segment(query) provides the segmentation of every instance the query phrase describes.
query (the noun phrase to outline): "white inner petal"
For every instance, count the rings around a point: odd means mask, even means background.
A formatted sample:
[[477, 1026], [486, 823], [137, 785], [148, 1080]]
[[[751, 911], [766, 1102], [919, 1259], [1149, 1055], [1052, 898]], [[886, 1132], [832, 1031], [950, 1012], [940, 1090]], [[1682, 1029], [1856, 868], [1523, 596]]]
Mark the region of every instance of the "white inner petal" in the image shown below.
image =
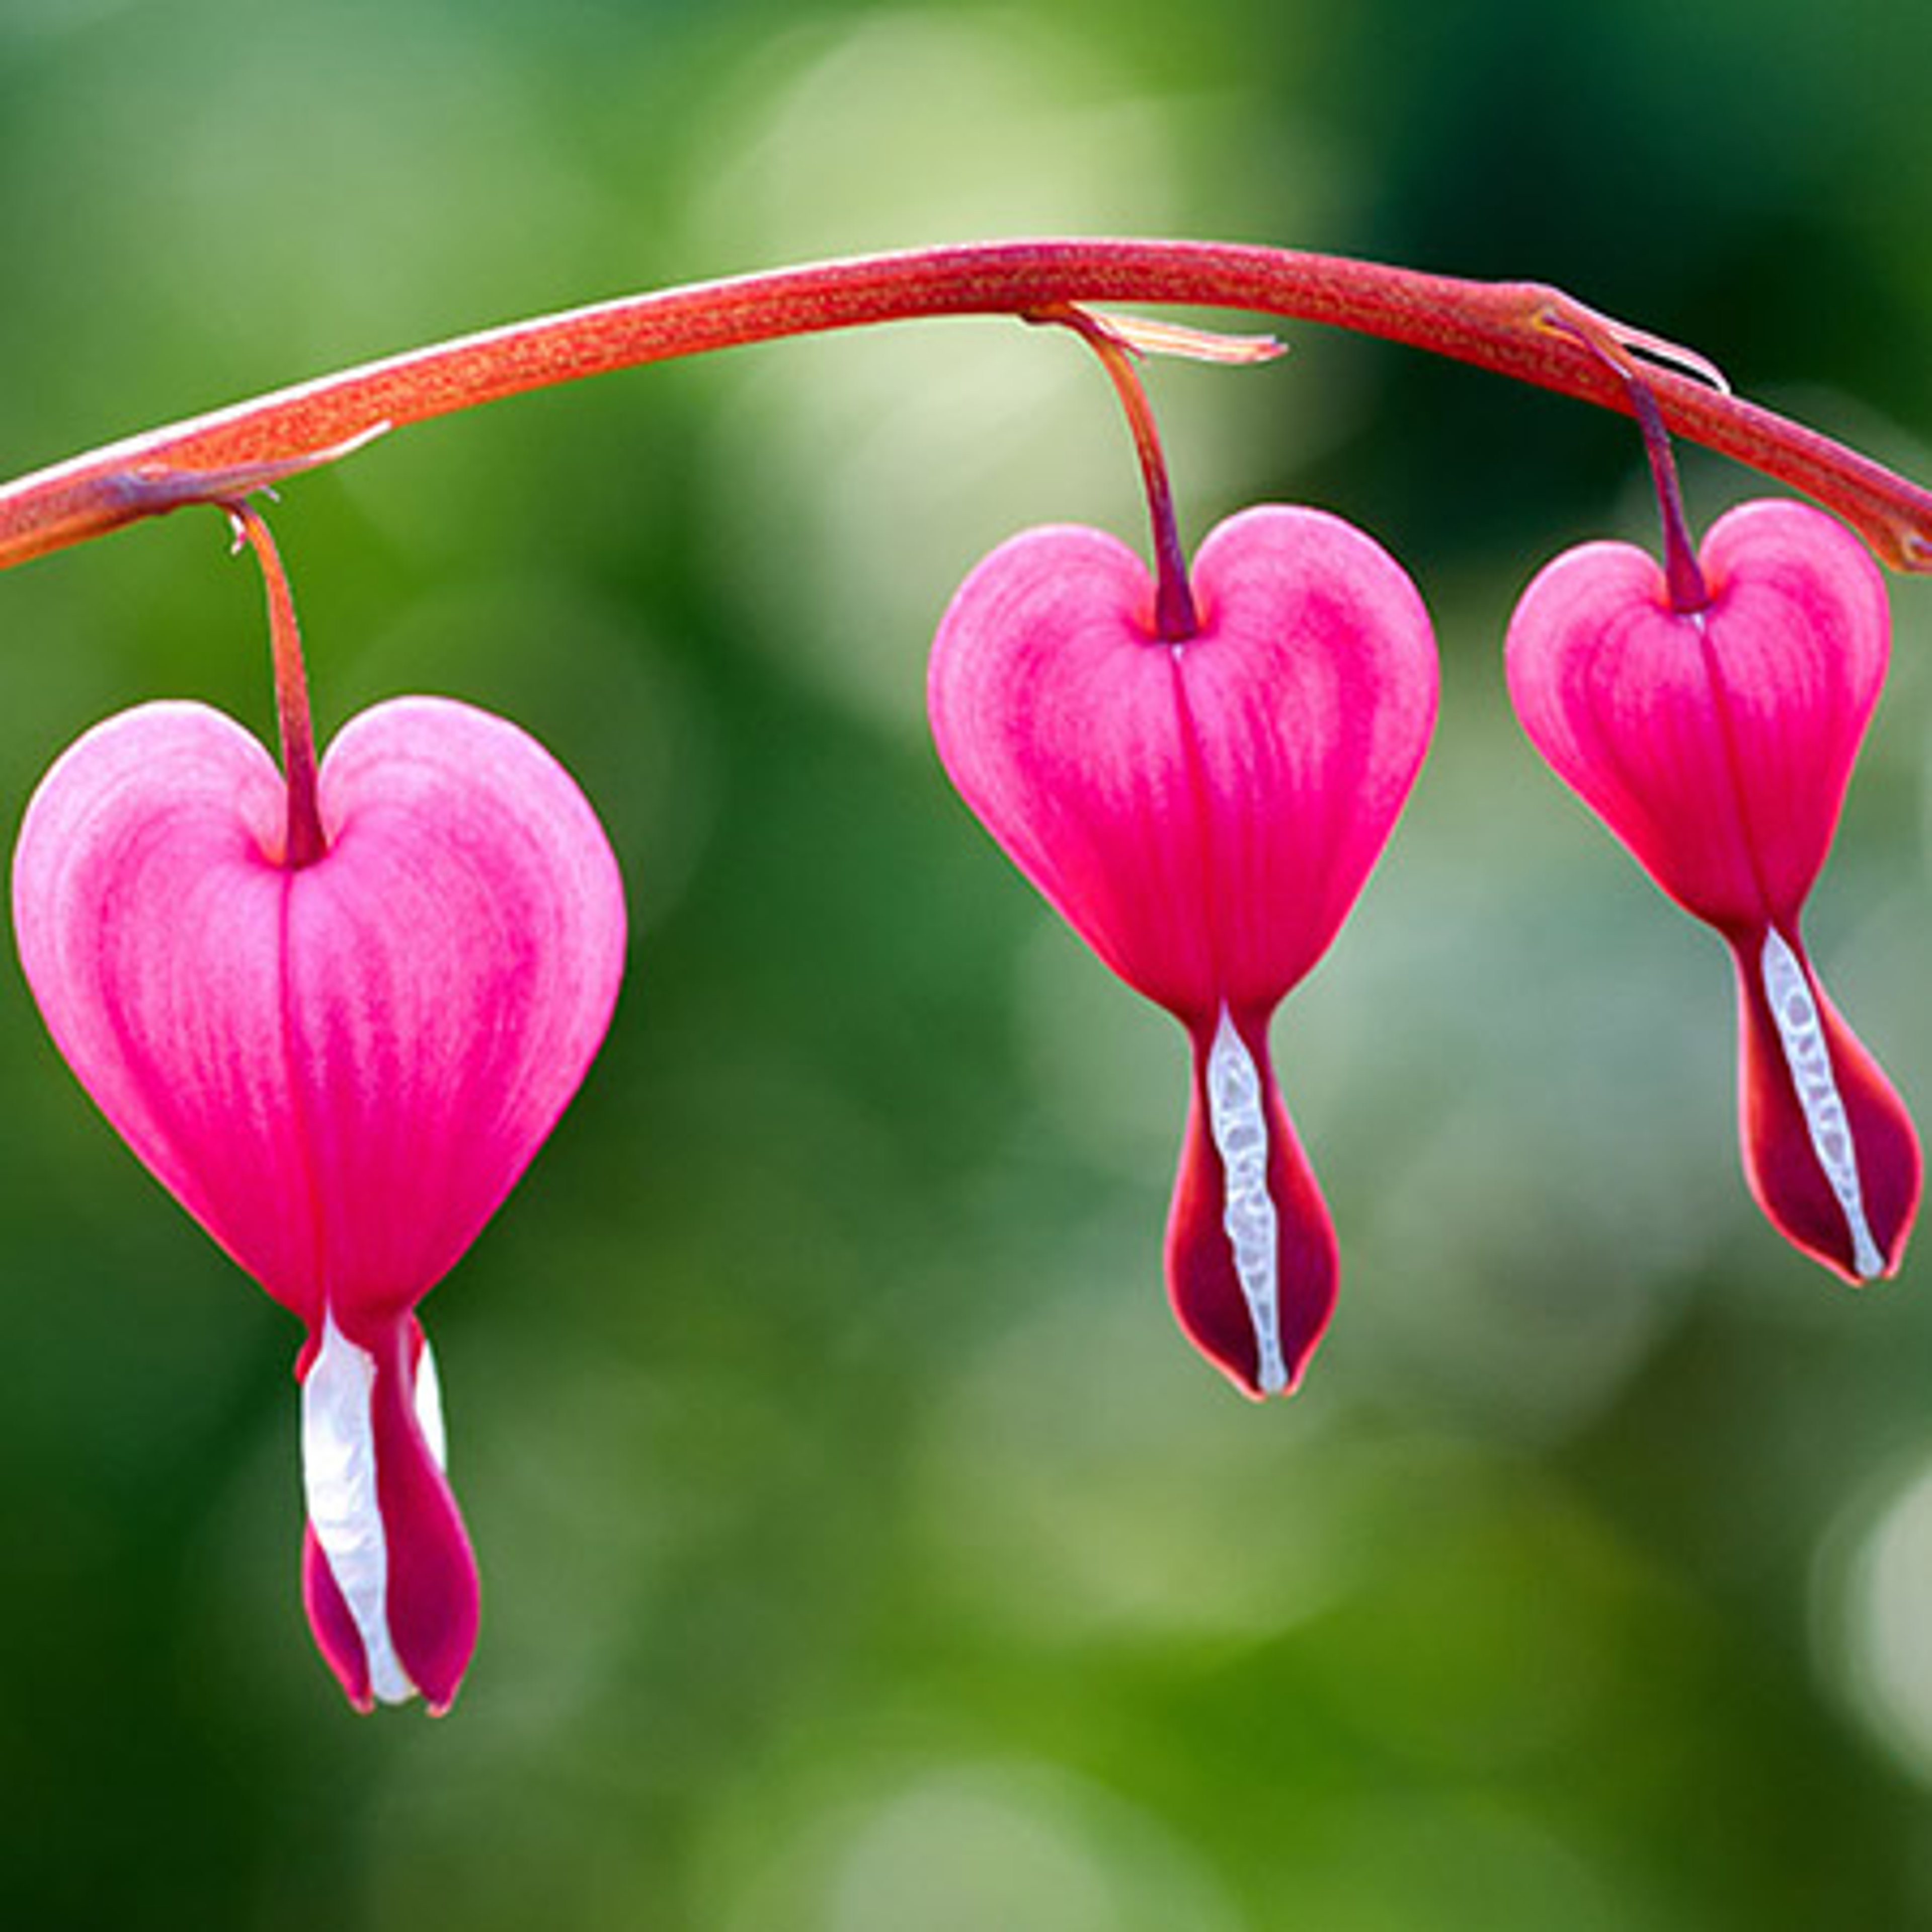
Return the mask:
[[438, 1469], [447, 1472], [447, 1436], [440, 1378], [426, 1335], [423, 1339], [413, 1394], [416, 1418]]
[[[364, 1646], [373, 1694], [386, 1703], [404, 1702], [416, 1693], [394, 1651], [387, 1616], [388, 1551], [376, 1494], [376, 1467], [370, 1407], [376, 1366], [369, 1352], [348, 1340], [326, 1314], [322, 1345], [302, 1388], [302, 1448], [308, 1516]], [[416, 1394], [419, 1415], [423, 1407], [424, 1382], [434, 1389], [434, 1370], [419, 1377]], [[440, 1406], [432, 1444], [440, 1438]]]
[[1238, 1276], [1258, 1346], [1257, 1382], [1263, 1394], [1278, 1394], [1287, 1387], [1287, 1374], [1279, 1337], [1278, 1219], [1268, 1186], [1269, 1143], [1261, 1078], [1224, 1005], [1210, 1048], [1207, 1071], [1210, 1131], [1224, 1172], [1223, 1226], [1230, 1242]]
[[1850, 1121], [1834, 1076], [1819, 1010], [1798, 957], [1774, 929], [1767, 934], [1761, 961], [1763, 986], [1817, 1160], [1845, 1216], [1853, 1248], [1853, 1271], [1866, 1280], [1883, 1274], [1885, 1259], [1874, 1240], [1866, 1216]]

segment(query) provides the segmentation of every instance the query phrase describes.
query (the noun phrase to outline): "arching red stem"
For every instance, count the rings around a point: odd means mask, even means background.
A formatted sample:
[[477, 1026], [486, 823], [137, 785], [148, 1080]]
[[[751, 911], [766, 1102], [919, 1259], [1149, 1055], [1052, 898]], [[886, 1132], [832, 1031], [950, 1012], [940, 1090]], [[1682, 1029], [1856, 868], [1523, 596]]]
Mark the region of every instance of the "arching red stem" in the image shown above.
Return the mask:
[[[284, 472], [328, 460], [381, 430], [614, 369], [785, 337], [917, 317], [1033, 311], [1058, 304], [1109, 302], [1214, 308], [1330, 324], [1405, 343], [1629, 414], [1628, 386], [1586, 343], [1642, 339], [1556, 290], [1536, 284], [1476, 282], [1330, 255], [1210, 242], [1047, 238], [937, 248], [831, 261], [640, 295], [472, 334], [321, 378], [104, 447], [0, 488], [0, 568], [185, 502], [233, 496], [235, 473]], [[1809, 494], [1858, 529], [1886, 562], [1906, 570], [1932, 570], [1932, 493], [1824, 436], [1675, 370], [1658, 367], [1650, 382], [1664, 425]]]

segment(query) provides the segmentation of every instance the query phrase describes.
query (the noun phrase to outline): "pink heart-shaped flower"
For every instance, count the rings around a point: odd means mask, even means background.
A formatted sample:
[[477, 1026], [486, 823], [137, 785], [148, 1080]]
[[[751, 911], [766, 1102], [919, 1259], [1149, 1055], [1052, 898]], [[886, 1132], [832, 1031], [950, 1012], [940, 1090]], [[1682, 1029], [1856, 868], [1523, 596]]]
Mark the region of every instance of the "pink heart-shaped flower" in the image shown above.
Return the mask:
[[304, 1587], [318, 1641], [356, 1702], [422, 1692], [433, 1709], [447, 1706], [469, 1659], [477, 1618], [474, 1560], [442, 1471], [442, 1418], [414, 1306], [454, 1263], [523, 1172], [578, 1085], [605, 1032], [622, 970], [625, 918], [616, 865], [594, 814], [566, 772], [520, 728], [454, 701], [412, 698], [376, 706], [344, 729], [321, 766], [319, 797], [326, 850], [298, 868], [283, 862], [286, 788], [267, 752], [231, 719], [197, 704], [153, 704], [108, 719], [57, 760], [28, 806], [14, 862], [15, 930], [25, 972], [57, 1046], [130, 1147], [232, 1258], [304, 1322], [304, 1446], [310, 1523]]
[[1714, 524], [1700, 554], [1708, 604], [1690, 613], [1674, 610], [1664, 572], [1641, 550], [1608, 542], [1580, 546], [1548, 565], [1526, 591], [1510, 624], [1506, 657], [1510, 693], [1525, 730], [1544, 755], [1671, 897], [1718, 932], [1730, 948], [1738, 978], [1742, 1142], [1748, 1180], [1766, 1214], [1795, 1244], [1851, 1280], [1894, 1271], [1916, 1210], [1922, 1166], [1916, 1136], [1900, 1097], [1824, 994], [1799, 935], [1801, 909], [1829, 849], [1854, 762], [1880, 692], [1889, 658], [1890, 626], [1883, 581], [1864, 546], [1829, 517], [1796, 501], [1741, 505]]
[[1194, 1046], [1196, 1080], [1166, 1243], [1169, 1295], [1186, 1332], [1241, 1388], [1259, 1395], [1294, 1387], [1331, 1312], [1337, 1274], [1333, 1230], [1278, 1094], [1267, 1052], [1269, 1016], [1328, 947], [1387, 841], [1424, 754], [1436, 711], [1436, 662], [1428, 616], [1407, 575], [1372, 540], [1338, 518], [1310, 509], [1264, 506], [1226, 521], [1202, 544], [1192, 572], [1198, 630], [1179, 643], [1156, 634], [1153, 580], [1131, 550], [1101, 531], [1065, 526], [1025, 532], [984, 559], [956, 595], [939, 628], [929, 670], [929, 706], [939, 755], [962, 796], [1021, 869], [1120, 978], [1180, 1018]]

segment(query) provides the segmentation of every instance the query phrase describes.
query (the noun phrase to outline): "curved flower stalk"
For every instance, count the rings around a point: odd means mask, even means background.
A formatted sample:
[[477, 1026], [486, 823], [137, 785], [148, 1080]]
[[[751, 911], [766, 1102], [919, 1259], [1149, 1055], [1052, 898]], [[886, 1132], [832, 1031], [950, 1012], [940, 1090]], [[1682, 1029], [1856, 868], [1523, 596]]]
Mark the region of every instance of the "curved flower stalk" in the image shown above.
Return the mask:
[[0, 485], [0, 569], [189, 503], [221, 502], [346, 454], [406, 425], [559, 382], [752, 343], [923, 316], [1000, 314], [1027, 316], [1073, 304], [1178, 304], [1312, 322], [1376, 334], [1628, 413], [1631, 398], [1618, 367], [1639, 355], [1665, 425], [1803, 491], [1851, 523], [1897, 568], [1932, 572], [1932, 492], [1818, 433], [1733, 394], [1706, 358], [1533, 282], [1480, 283], [1334, 255], [1225, 242], [1052, 236], [920, 248], [812, 263], [634, 296], [468, 334], [331, 374], [130, 436]]
[[1739, 993], [1741, 1140], [1747, 1179], [1764, 1213], [1791, 1242], [1848, 1280], [1862, 1282], [1897, 1270], [1922, 1187], [1920, 1150], [1910, 1117], [1894, 1088], [1826, 997], [1799, 934], [1802, 906], [1827, 854], [1856, 756], [1880, 692], [1888, 659], [1890, 627], [1883, 580], [1863, 545], [1832, 518], [1796, 502], [1766, 500], [1742, 505], [1718, 521], [1695, 560], [1666, 532], [1671, 577], [1642, 550], [1623, 543], [1592, 542], [1559, 556], [1532, 581], [1513, 617], [1506, 647], [1509, 688], [1522, 725], [1538, 750], [1672, 898], [1717, 931], [1732, 952]]
[[983, 560], [956, 595], [940, 623], [929, 668], [929, 709], [940, 758], [963, 798], [1022, 872], [1120, 977], [1182, 1021], [1194, 1050], [1193, 1089], [1166, 1241], [1166, 1273], [1174, 1312], [1196, 1344], [1245, 1392], [1258, 1396], [1294, 1388], [1331, 1314], [1338, 1270], [1333, 1227], [1281, 1100], [1268, 1053], [1270, 1016], [1328, 947], [1387, 841], [1423, 758], [1436, 713], [1437, 664], [1427, 613], [1402, 568], [1362, 532], [1314, 509], [1262, 506], [1230, 518], [1202, 545], [1192, 574], [1196, 622], [1184, 638], [1162, 635], [1150, 574], [1128, 548], [1098, 530], [1065, 526], [1024, 532]]
[[577, 1087], [607, 1029], [622, 969], [626, 917], [616, 862], [590, 806], [552, 757], [516, 726], [459, 703], [418, 697], [374, 706], [340, 733], [314, 777], [315, 850], [296, 856], [292, 789], [259, 742], [227, 717], [196, 703], [148, 704], [88, 731], [53, 765], [28, 806], [14, 863], [14, 910], [22, 964], [55, 1042], [89, 1094], [140, 1159], [232, 1258], [303, 1322], [302, 1433], [308, 1513], [304, 1594], [320, 1648], [357, 1707], [422, 1694], [432, 1712], [448, 1707], [469, 1661], [478, 1625], [478, 1582], [470, 1544], [445, 1476], [442, 1406], [416, 1306], [458, 1260], [520, 1174]]

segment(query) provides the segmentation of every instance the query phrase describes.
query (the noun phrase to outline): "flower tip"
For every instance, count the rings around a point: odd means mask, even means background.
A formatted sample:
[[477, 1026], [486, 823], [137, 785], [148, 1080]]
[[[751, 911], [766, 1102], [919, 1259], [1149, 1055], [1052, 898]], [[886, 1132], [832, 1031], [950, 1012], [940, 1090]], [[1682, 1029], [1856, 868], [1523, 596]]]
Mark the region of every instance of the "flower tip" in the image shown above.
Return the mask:
[[1858, 1242], [1850, 1268], [1838, 1270], [1852, 1288], [1862, 1288], [1896, 1279], [1902, 1268], [1916, 1220], [1922, 1183], [1919, 1147], [1910, 1118], [1899, 1102], [1893, 1132], [1900, 1138], [1891, 1160], [1898, 1177], [1891, 1187], [1898, 1204], [1888, 1210], [1890, 1217], [1876, 1232], [1879, 1238]]
[[1223, 1007], [1211, 1038], [1196, 1035], [1195, 1084], [1168, 1225], [1166, 1260], [1170, 1299], [1180, 1324], [1198, 1348], [1251, 1401], [1293, 1394], [1325, 1330], [1335, 1303], [1340, 1264], [1332, 1225], [1280, 1096], [1262, 1036], [1250, 1042]]
[[1307, 1335], [1298, 1352], [1292, 1358], [1284, 1355], [1264, 1370], [1257, 1367], [1253, 1347], [1240, 1352], [1230, 1352], [1216, 1341], [1207, 1329], [1184, 1313], [1179, 1316], [1191, 1342], [1242, 1398], [1259, 1408], [1276, 1398], [1292, 1398], [1300, 1392], [1307, 1367], [1325, 1331], [1328, 1317], [1324, 1312], [1317, 1328]]
[[1854, 1288], [1894, 1276], [1901, 1264], [1922, 1197], [1922, 1158], [1916, 1132], [1904, 1102], [1875, 1060], [1832, 1004], [1800, 946], [1772, 928], [1756, 947], [1747, 942], [1736, 948], [1740, 995], [1742, 1143], [1747, 1178], [1761, 1210], [1790, 1243]]
[[1244, 1394], [1258, 1405], [1264, 1404], [1272, 1399], [1292, 1397], [1300, 1391], [1307, 1360], [1312, 1357], [1316, 1336], [1298, 1360], [1281, 1366], [1264, 1382], [1258, 1384], [1240, 1382]]
[[308, 1525], [304, 1554], [304, 1593], [317, 1646], [356, 1708], [406, 1702], [420, 1696], [434, 1715], [449, 1708], [474, 1652], [480, 1595], [473, 1555], [442, 1470], [446, 1443], [434, 1360], [413, 1317], [391, 1322], [365, 1346], [345, 1334], [329, 1314], [302, 1384], [302, 1451]]
[[1275, 1397], [1291, 1396], [1298, 1391], [1301, 1378], [1301, 1365], [1298, 1364], [1292, 1370], [1282, 1364], [1264, 1375], [1258, 1372], [1250, 1355], [1237, 1360], [1219, 1351], [1182, 1318], [1193, 1344], [1243, 1399], [1257, 1406], [1264, 1406]]

